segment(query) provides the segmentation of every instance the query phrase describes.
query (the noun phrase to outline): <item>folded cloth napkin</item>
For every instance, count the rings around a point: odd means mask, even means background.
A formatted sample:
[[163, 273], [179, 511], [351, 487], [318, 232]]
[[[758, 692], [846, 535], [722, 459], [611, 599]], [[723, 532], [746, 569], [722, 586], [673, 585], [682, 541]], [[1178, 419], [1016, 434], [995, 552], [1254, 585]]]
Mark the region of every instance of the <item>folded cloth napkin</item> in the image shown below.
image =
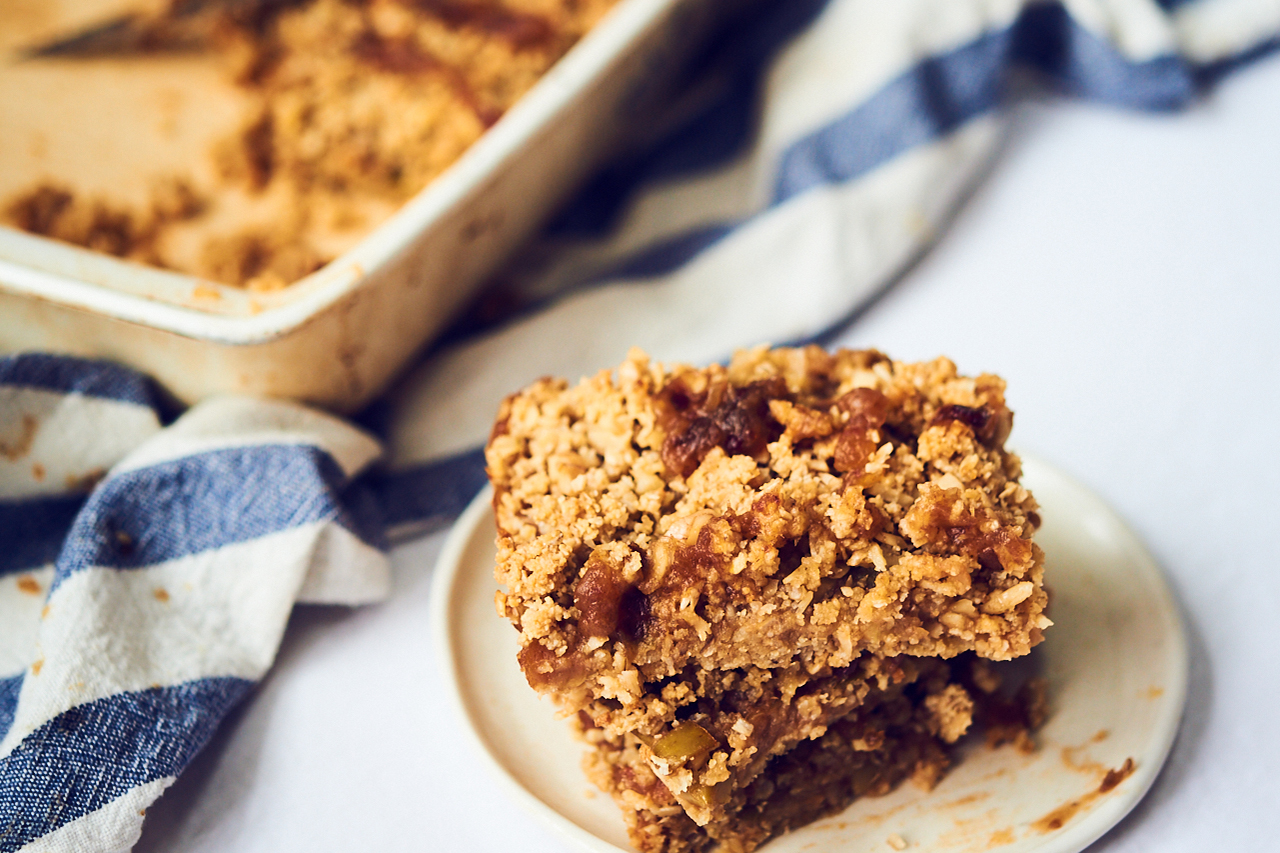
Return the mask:
[[202, 402], [170, 423], [147, 379], [106, 363], [40, 355], [0, 359], [0, 803], [0, 850], [118, 851], [136, 842], [146, 810], [271, 664], [290, 609], [298, 602], [356, 604], [378, 600], [389, 591], [382, 533], [403, 535], [450, 520], [484, 483], [480, 449], [500, 397], [541, 374], [579, 375], [619, 361], [633, 344], [663, 359], [707, 362], [753, 343], [815, 340], [852, 318], [928, 245], [998, 147], [1009, 94], [1027, 74], [1061, 91], [1133, 108], [1176, 109], [1230, 69], [1278, 44], [1280, 0], [768, 0], [728, 27], [693, 67], [689, 86], [643, 143], [601, 172], [514, 265], [498, 291], [361, 421], [384, 435], [386, 466], [357, 480], [383, 449], [363, 430], [298, 405], [233, 397]]
[[380, 454], [375, 439], [327, 415], [287, 403], [237, 398], [207, 400], [164, 427], [147, 380], [115, 365], [29, 354], [0, 362], [0, 564], [0, 850], [128, 850], [138, 838], [143, 812], [208, 739], [225, 712], [244, 697], [271, 664], [294, 601], [357, 604], [384, 598], [390, 581], [379, 523], [347, 483]]

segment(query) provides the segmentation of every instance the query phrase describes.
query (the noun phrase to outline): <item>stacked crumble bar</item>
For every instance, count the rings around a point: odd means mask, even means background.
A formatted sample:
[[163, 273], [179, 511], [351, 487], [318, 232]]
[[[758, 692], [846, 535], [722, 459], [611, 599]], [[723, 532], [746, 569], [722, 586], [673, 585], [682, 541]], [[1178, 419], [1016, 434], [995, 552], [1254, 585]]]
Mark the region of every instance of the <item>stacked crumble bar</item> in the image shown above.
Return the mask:
[[1018, 484], [1019, 460], [1002, 448], [1012, 421], [998, 376], [960, 377], [949, 360], [903, 365], [873, 351], [827, 353], [813, 347], [740, 352], [727, 368], [662, 367], [635, 350], [620, 367], [573, 386], [548, 378], [505, 400], [486, 450], [498, 527], [497, 608], [520, 630], [520, 665], [533, 688], [554, 698], [591, 744], [587, 772], [622, 808], [633, 843], [643, 851], [751, 850], [773, 835], [843, 807], [856, 796], [886, 792], [907, 776], [930, 786], [947, 767], [946, 748], [970, 727], [976, 700], [996, 686], [983, 660], [1004, 660], [1028, 653], [1046, 626], [1042, 552], [1030, 539], [1039, 522], [1033, 497]]

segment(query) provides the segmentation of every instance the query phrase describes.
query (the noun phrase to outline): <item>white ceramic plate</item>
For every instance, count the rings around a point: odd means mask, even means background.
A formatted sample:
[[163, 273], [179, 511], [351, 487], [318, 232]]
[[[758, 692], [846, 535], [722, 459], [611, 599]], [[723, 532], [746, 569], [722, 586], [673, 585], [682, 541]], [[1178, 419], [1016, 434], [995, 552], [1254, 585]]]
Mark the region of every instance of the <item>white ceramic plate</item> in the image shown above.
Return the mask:
[[[1080, 850], [1116, 824], [1149, 789], [1173, 742], [1186, 695], [1187, 653], [1183, 627], [1174, 599], [1148, 552], [1101, 500], [1051, 466], [1024, 458], [1024, 482], [1041, 502], [1044, 525], [1036, 539], [1046, 551], [1053, 626], [1036, 652], [1050, 688], [1052, 716], [1039, 734], [1040, 749], [1031, 755], [975, 744], [932, 792], [924, 793], [907, 784], [885, 797], [857, 801], [844, 812], [775, 839], [766, 846], [769, 853], [820, 849], [850, 853], [888, 850], [889, 836], [898, 835], [914, 851], [986, 851], [1061, 853]], [[528, 687], [516, 663], [517, 633], [493, 611], [494, 529], [488, 491], [477, 498], [452, 531], [437, 568], [432, 607], [445, 676], [462, 718], [482, 756], [514, 799], [579, 848], [610, 853], [630, 850], [620, 815], [608, 795], [593, 792], [579, 768], [583, 748], [551, 706]], [[1132, 758], [1135, 772], [1107, 793], [1098, 791], [1104, 775]]]

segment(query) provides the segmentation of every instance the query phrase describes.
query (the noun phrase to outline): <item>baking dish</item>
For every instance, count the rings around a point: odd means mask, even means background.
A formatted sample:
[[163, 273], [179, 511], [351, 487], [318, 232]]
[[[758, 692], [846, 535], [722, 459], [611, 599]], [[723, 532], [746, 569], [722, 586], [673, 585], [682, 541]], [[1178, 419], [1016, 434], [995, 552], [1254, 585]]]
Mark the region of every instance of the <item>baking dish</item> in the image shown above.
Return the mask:
[[344, 412], [356, 410], [386, 387], [398, 368], [436, 333], [489, 275], [609, 150], [620, 131], [654, 93], [713, 22], [717, 5], [709, 0], [623, 0], [458, 160], [352, 249], [299, 282], [276, 292], [252, 292], [129, 262], [12, 229], [0, 228], [0, 352], [39, 350], [113, 359], [145, 371], [183, 403], [227, 391], [297, 399]]

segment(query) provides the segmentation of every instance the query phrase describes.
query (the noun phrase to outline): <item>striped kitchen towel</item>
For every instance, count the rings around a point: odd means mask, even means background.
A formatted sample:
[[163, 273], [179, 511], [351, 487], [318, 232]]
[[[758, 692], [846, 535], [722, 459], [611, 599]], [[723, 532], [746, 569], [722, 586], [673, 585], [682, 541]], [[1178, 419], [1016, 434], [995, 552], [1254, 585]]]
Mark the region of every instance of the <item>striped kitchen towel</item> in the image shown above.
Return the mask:
[[1226, 72], [1278, 45], [1280, 0], [761, 0], [752, 15], [733, 22], [690, 68], [689, 85], [643, 141], [598, 174], [520, 259], [486, 301], [387, 398], [360, 419], [384, 438], [387, 466], [360, 478], [381, 450], [367, 432], [297, 405], [232, 398], [207, 400], [171, 422], [146, 379], [113, 365], [35, 354], [0, 362], [0, 851], [125, 851], [137, 839], [145, 811], [270, 665], [294, 602], [362, 603], [388, 593], [382, 532], [404, 534], [449, 521], [484, 483], [480, 447], [501, 396], [543, 374], [578, 376], [618, 362], [633, 344], [664, 360], [711, 362], [749, 343], [818, 340], [853, 317], [927, 247], [998, 147], [1006, 103], [1030, 81], [1076, 96], [1143, 109], [1178, 109]]
[[356, 604], [384, 598], [390, 584], [379, 520], [349, 481], [379, 454], [378, 442], [348, 424], [292, 404], [235, 398], [207, 400], [164, 427], [149, 383], [129, 370], [98, 362], [32, 355], [0, 360], [0, 618], [0, 850], [127, 851], [138, 838], [143, 812], [202, 747], [226, 712], [247, 694], [270, 666], [294, 601]]

